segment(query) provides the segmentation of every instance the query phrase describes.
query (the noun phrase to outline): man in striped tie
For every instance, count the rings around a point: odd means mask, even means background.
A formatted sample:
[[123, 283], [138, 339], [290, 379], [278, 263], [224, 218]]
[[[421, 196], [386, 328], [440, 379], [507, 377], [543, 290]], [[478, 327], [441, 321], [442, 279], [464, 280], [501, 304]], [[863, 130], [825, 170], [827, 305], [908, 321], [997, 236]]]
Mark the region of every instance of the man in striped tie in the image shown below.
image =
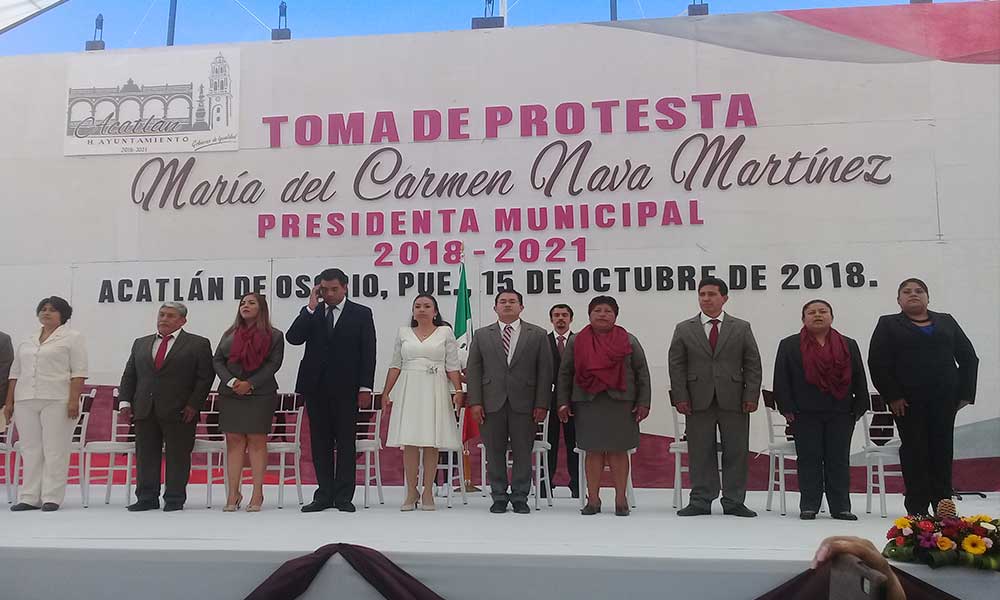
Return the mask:
[[[527, 498], [531, 483], [531, 454], [538, 423], [546, 418], [550, 402], [553, 377], [553, 363], [545, 329], [519, 319], [523, 308], [523, 296], [510, 288], [497, 294], [494, 308], [499, 321], [476, 331], [469, 352], [467, 374], [469, 417], [481, 424], [482, 437], [486, 448], [488, 477], [493, 501], [490, 512], [505, 513], [509, 502], [515, 513], [530, 514]], [[509, 448], [513, 460], [512, 478], [508, 481], [506, 452]]]

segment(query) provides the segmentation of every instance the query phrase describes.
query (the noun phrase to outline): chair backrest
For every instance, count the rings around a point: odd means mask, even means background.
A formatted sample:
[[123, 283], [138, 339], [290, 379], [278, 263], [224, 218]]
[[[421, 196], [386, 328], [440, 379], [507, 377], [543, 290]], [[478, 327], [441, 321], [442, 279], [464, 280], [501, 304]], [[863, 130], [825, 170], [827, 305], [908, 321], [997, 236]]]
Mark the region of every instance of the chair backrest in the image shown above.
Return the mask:
[[368, 408], [359, 408], [356, 426], [356, 441], [369, 440], [377, 442], [380, 449], [382, 446], [380, 434], [382, 413], [381, 394], [376, 394], [373, 397], [372, 407]]
[[79, 399], [80, 413], [90, 412], [97, 393], [97, 388], [95, 387], [86, 392], [81, 393]]
[[768, 390], [762, 390], [762, 395], [765, 408], [765, 412], [768, 428], [768, 435], [769, 443], [773, 444], [782, 441], [792, 441], [794, 438], [794, 425], [787, 422], [783, 415], [779, 412], [772, 391]]
[[883, 446], [898, 439], [890, 410], [879, 394], [871, 394], [871, 400], [872, 410], [866, 412], [863, 418], [865, 440], [866, 446]]
[[274, 443], [289, 443], [299, 445], [301, 438], [301, 426], [304, 409], [304, 407], [300, 406], [296, 408], [282, 408], [279, 404], [279, 408], [275, 413], [271, 432], [267, 441]]
[[549, 420], [548, 416], [543, 419], [541, 423], [536, 423], [536, 435], [535, 437], [536, 441], [547, 442], [548, 440], [549, 424]]
[[677, 411], [673, 406], [673, 397], [672, 390], [668, 391], [668, 395], [671, 406], [671, 414], [674, 428], [675, 440], [679, 442], [686, 440], [686, 417]]
[[219, 423], [218, 396], [217, 392], [211, 392], [208, 396], [205, 403], [205, 407], [200, 413], [198, 421], [196, 425], [195, 434], [196, 439], [211, 441], [219, 441], [225, 439], [224, 433], [220, 430]]
[[133, 424], [128, 420], [122, 420], [119, 418], [120, 414], [117, 410], [113, 410], [112, 413], [110, 439], [113, 442], [122, 442], [127, 443], [134, 442], [135, 438], [135, 434]]

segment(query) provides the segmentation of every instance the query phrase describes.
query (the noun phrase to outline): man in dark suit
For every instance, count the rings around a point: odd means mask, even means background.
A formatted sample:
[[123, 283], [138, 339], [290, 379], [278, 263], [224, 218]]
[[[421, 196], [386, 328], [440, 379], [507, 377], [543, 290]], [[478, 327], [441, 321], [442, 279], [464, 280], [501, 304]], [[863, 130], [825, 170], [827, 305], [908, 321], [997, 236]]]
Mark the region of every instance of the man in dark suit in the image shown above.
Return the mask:
[[[468, 401], [469, 406], [467, 416], [482, 424], [482, 438], [486, 446], [488, 475], [493, 503], [489, 511], [497, 514], [506, 512], [509, 502], [515, 513], [530, 514], [527, 498], [531, 486], [532, 452], [537, 423], [546, 418], [551, 401], [553, 374], [552, 359], [546, 340], [546, 330], [519, 319], [523, 308], [523, 296], [515, 290], [505, 290], [496, 295], [494, 308], [499, 321], [477, 330], [470, 347], [467, 371]], [[508, 480], [506, 454], [509, 446], [513, 463], [512, 479]]]
[[10, 336], [0, 330], [0, 402], [6, 401], [6, 397], [9, 384], [9, 374], [14, 358], [14, 352]]
[[166, 302], [159, 308], [157, 319], [157, 333], [135, 340], [119, 386], [119, 408], [122, 418], [128, 420], [134, 416], [137, 472], [136, 503], [128, 506], [129, 511], [136, 512], [159, 508], [162, 450], [165, 446], [166, 468], [164, 499], [164, 512], [181, 510], [186, 500], [186, 492], [199, 413], [215, 379], [210, 341], [206, 338], [188, 333], [181, 328], [186, 324], [187, 308], [179, 302]]
[[[569, 486], [573, 498], [579, 498], [578, 472], [579, 468], [578, 456], [574, 453], [576, 442], [574, 417], [570, 416], [565, 424], [560, 421], [558, 415], [557, 397], [558, 377], [554, 377], [553, 382], [552, 402], [550, 406], [548, 440], [551, 446], [548, 456], [550, 483], [554, 486], [554, 479], [557, 469], [560, 440], [560, 428], [565, 440], [566, 466], [569, 477]], [[574, 334], [569, 330], [574, 316], [572, 308], [566, 304], [556, 304], [550, 308], [549, 315], [554, 331], [547, 336], [552, 356], [554, 373], [558, 373], [564, 349]], [[541, 487], [541, 496], [545, 497], [545, 488]]]
[[672, 401], [677, 411], [687, 416], [686, 424], [692, 486], [689, 505], [677, 512], [679, 516], [711, 514], [711, 504], [719, 496], [719, 486], [716, 431], [720, 434], [722, 450], [722, 505], [725, 514], [743, 517], [755, 517], [756, 513], [745, 506], [749, 433], [749, 415], [757, 409], [762, 377], [760, 356], [749, 323], [722, 311], [728, 297], [728, 285], [720, 279], [711, 277], [701, 280], [698, 290], [701, 313], [676, 325], [668, 356]]
[[312, 502], [302, 507], [302, 512], [316, 512], [335, 507], [344, 512], [355, 512], [353, 501], [356, 475], [356, 427], [359, 407], [371, 407], [376, 357], [375, 328], [371, 309], [346, 299], [349, 279], [341, 269], [326, 269], [317, 276], [308, 304], [303, 308], [286, 333], [286, 340], [293, 345], [305, 345], [305, 352], [298, 371], [296, 392], [304, 396], [309, 419], [312, 457], [319, 487]]

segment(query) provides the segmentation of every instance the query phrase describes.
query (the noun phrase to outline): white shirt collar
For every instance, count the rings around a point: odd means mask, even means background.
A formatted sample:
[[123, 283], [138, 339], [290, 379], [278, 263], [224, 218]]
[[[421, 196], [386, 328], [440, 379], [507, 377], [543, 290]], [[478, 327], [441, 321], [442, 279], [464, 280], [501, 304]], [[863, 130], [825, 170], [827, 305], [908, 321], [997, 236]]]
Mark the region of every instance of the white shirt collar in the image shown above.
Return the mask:
[[[707, 325], [712, 318], [705, 314], [706, 313], [701, 312], [700, 315], [701, 325]], [[724, 321], [725, 315], [724, 311], [719, 314], [719, 316], [714, 318], [719, 319], [720, 324]]]
[[568, 330], [566, 333], [562, 334], [559, 333], [554, 330], [552, 330], [552, 335], [557, 341], [561, 334], [566, 340], [573, 334], [572, 330]]
[[[521, 321], [522, 320], [518, 319], [509, 324], [513, 327], [513, 332], [518, 333], [520, 329], [521, 325]], [[507, 324], [503, 322], [498, 320], [497, 322], [501, 332], [502, 333]]]
[[[167, 335], [172, 336], [172, 340], [176, 340], [179, 335], [183, 330], [183, 328], [180, 328]], [[166, 338], [157, 331], [155, 333], [156, 339], [162, 339]]]

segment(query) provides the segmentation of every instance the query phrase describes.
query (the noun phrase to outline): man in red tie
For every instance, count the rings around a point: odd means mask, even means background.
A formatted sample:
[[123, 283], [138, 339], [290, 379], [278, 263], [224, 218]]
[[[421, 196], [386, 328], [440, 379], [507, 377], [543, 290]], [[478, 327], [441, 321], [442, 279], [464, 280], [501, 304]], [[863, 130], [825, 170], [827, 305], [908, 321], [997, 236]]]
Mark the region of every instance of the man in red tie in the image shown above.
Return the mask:
[[[562, 355], [569, 340], [574, 335], [570, 329], [574, 314], [572, 308], [566, 304], [556, 304], [550, 308], [549, 315], [553, 330], [548, 336], [553, 363], [553, 381], [552, 402], [550, 407], [548, 437], [551, 448], [548, 453], [549, 481], [552, 487], [555, 488], [554, 476], [558, 469], [557, 465], [560, 443], [560, 429], [564, 439], [566, 467], [569, 477], [569, 487], [573, 498], [579, 498], [579, 487], [578, 480], [579, 462], [574, 450], [576, 445], [575, 424], [574, 419], [571, 415], [566, 423], [562, 423], [558, 417], [557, 395], [558, 377]], [[541, 497], [545, 497], [546, 491], [544, 486], [540, 489]]]
[[119, 407], [121, 419], [135, 419], [137, 479], [136, 493], [137, 502], [128, 506], [128, 510], [134, 512], [159, 508], [162, 450], [166, 446], [166, 477], [164, 495], [164, 512], [182, 510], [184, 504], [198, 417], [215, 377], [212, 365], [212, 351], [209, 339], [186, 332], [181, 328], [186, 324], [187, 308], [179, 302], [166, 302], [159, 309], [157, 319], [157, 333], [135, 340], [119, 386]]
[[677, 512], [679, 516], [711, 515], [711, 505], [720, 493], [716, 440], [717, 430], [720, 436], [722, 449], [722, 505], [724, 514], [743, 517], [755, 517], [756, 513], [745, 506], [749, 433], [749, 415], [757, 409], [762, 377], [762, 367], [758, 349], [749, 323], [724, 312], [723, 307], [728, 299], [728, 285], [721, 279], [710, 277], [702, 280], [698, 287], [700, 314], [677, 325], [668, 351], [668, 363], [671, 386], [671, 400], [678, 412], [685, 415], [692, 488], [689, 505]]

